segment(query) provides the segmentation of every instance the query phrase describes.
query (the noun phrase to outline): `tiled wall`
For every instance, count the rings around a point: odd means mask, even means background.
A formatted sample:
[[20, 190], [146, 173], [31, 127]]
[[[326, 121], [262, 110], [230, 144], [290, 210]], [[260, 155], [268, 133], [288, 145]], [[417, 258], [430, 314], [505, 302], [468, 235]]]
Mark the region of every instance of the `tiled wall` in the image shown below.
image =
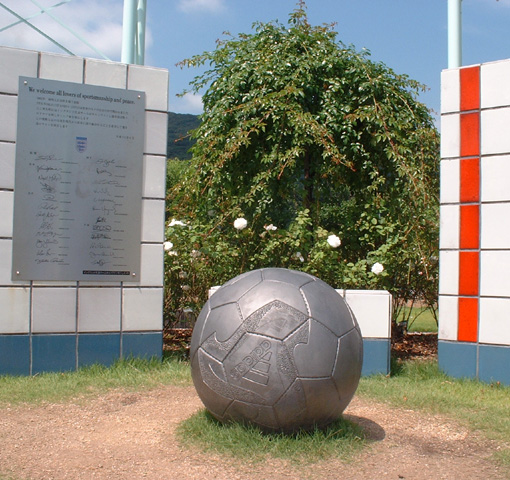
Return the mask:
[[510, 60], [454, 69], [442, 72], [441, 175], [440, 280], [439, 289], [439, 360], [441, 368], [453, 376], [476, 378], [510, 384], [510, 278], [507, 273], [510, 267], [510, 137], [508, 130], [510, 123]]
[[391, 334], [392, 298], [389, 292], [382, 290], [337, 290], [344, 298], [346, 302], [351, 309], [359, 324], [363, 339], [363, 357], [362, 376], [382, 373], [380, 374], [390, 374]]
[[[0, 51], [0, 175], [0, 220], [0, 374], [34, 374], [38, 372], [68, 370], [95, 363], [110, 364], [121, 356], [160, 356], [162, 352], [163, 250], [168, 88], [168, 74], [167, 70], [2, 47]], [[18, 83], [18, 76], [26, 76], [142, 91], [146, 92], [145, 144], [144, 148], [141, 250], [141, 273], [139, 282], [19, 282], [11, 280], [14, 181]]]

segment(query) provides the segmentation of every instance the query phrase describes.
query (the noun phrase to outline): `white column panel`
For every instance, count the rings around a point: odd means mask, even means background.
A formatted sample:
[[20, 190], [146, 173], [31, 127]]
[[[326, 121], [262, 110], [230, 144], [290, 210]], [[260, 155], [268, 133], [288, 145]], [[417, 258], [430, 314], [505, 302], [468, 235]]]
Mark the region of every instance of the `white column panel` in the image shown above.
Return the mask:
[[482, 343], [497, 344], [510, 344], [510, 298], [480, 298], [480, 314], [479, 341]]
[[459, 249], [460, 206], [459, 205], [442, 205], [440, 208], [440, 249]]
[[459, 287], [459, 252], [454, 250], [442, 250], [440, 253], [440, 265], [439, 288], [439, 294], [452, 295], [458, 295]]
[[460, 80], [459, 69], [451, 69], [441, 71], [441, 114], [447, 113], [456, 112], [460, 111]]
[[438, 301], [439, 320], [438, 331], [438, 340], [450, 340], [454, 341], [457, 340], [458, 326], [458, 296], [450, 296], [440, 295]]
[[443, 115], [441, 118], [441, 158], [460, 157], [460, 116], [456, 113], [451, 115]]

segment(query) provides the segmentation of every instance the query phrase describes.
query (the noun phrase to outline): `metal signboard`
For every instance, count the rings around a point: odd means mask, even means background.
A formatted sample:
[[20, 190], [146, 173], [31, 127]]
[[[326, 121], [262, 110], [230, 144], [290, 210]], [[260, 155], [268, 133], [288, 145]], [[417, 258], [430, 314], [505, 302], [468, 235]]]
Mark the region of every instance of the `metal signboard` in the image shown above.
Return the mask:
[[14, 201], [13, 256], [12, 280], [139, 281], [140, 262], [142, 183], [145, 116], [145, 93], [120, 89], [24, 77], [20, 77], [17, 130]]

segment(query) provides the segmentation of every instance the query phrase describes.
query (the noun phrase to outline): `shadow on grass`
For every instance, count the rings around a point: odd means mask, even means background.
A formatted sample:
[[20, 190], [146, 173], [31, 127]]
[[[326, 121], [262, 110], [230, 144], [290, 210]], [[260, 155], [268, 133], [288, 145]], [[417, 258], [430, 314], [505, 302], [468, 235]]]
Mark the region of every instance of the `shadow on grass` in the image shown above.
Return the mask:
[[310, 464], [322, 460], [335, 457], [348, 461], [363, 449], [369, 442], [374, 440], [372, 433], [366, 435], [365, 427], [347, 418], [341, 418], [326, 427], [309, 430], [302, 430], [292, 433], [283, 433], [265, 432], [258, 427], [234, 422], [222, 423], [212, 416], [207, 410], [203, 409], [182, 422], [177, 429], [177, 437], [183, 445], [196, 447], [205, 452], [213, 452], [256, 463], [261, 462], [268, 458], [277, 458], [284, 459], [297, 464]]

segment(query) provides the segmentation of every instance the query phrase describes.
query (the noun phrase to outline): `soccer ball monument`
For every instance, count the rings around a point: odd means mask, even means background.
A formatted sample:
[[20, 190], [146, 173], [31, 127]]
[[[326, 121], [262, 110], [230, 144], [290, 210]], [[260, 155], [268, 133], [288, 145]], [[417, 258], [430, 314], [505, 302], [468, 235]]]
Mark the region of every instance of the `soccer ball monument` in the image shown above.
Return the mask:
[[301, 272], [280, 268], [268, 268], [248, 272], [232, 279], [215, 292], [205, 304], [198, 318], [192, 335], [190, 355], [193, 381], [199, 396], [210, 413], [220, 421], [238, 421], [257, 425], [267, 431], [282, 431], [287, 432], [325, 426], [339, 417], [354, 395], [361, 373], [363, 348], [361, 332], [354, 316], [342, 297], [330, 286], [314, 276]]

